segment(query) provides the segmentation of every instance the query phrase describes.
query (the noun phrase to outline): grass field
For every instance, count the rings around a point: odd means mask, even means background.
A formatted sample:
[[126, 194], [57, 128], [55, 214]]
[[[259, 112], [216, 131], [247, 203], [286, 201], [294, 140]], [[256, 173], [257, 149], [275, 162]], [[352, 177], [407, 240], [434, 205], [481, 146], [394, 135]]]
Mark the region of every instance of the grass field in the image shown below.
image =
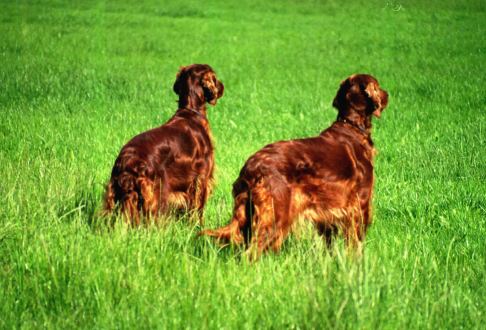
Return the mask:
[[[486, 5], [484, 1], [281, 1], [111, 2], [1, 1], [0, 8], [0, 328], [284, 328], [485, 329], [486, 323]], [[97, 218], [104, 187], [119, 149], [132, 135], [165, 122], [177, 108], [172, 87], [179, 66], [194, 63], [212, 64], [226, 87], [224, 98], [208, 112], [216, 144], [217, 186], [205, 213], [208, 228], [228, 222], [232, 209], [231, 186], [245, 160], [263, 145], [276, 140], [317, 135], [336, 118], [331, 103], [341, 80], [355, 72], [373, 73], [390, 95], [389, 106], [374, 126], [373, 137], [379, 151], [375, 164], [374, 223], [367, 238], [364, 257], [360, 260], [347, 257], [340, 243], [333, 257], [328, 254], [322, 241], [308, 229], [292, 236], [278, 255], [269, 254], [253, 265], [240, 258], [240, 251], [220, 249], [209, 240], [194, 238], [197, 228], [182, 221], [132, 230], [120, 224], [111, 229]]]

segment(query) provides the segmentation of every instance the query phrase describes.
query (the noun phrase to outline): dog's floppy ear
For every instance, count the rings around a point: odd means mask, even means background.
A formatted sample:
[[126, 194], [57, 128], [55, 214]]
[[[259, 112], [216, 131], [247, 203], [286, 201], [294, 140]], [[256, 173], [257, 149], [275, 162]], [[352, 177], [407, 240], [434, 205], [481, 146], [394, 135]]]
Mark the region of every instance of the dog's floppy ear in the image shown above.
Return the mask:
[[206, 101], [212, 105], [215, 105], [220, 97], [222, 97], [224, 90], [224, 85], [218, 80], [213, 72], [209, 71], [204, 74], [201, 80], [201, 83], [203, 88]]
[[333, 101], [333, 107], [339, 110], [344, 106], [346, 99], [346, 93], [349, 87], [349, 79], [346, 79], [341, 82], [340, 87]]
[[186, 67], [181, 66], [176, 76], [176, 79], [173, 86], [173, 91], [178, 95], [180, 95], [181, 89], [181, 83], [180, 81], [181, 75], [183, 72], [185, 68]]

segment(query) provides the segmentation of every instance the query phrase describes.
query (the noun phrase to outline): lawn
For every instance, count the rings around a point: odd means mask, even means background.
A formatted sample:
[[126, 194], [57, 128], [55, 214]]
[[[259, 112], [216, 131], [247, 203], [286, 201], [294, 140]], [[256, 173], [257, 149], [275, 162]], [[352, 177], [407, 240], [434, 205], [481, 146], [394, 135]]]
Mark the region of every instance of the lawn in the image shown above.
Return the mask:
[[[216, 328], [461, 329], [485, 329], [486, 320], [486, 2], [482, 1], [289, 1], [230, 0], [181, 2], [124, 1], [108, 2], [82, 1], [1, 1], [0, 11], [0, 328]], [[225, 95], [208, 113], [216, 145], [217, 185], [205, 211], [207, 228], [227, 223], [232, 211], [231, 186], [246, 158], [269, 142], [316, 135], [331, 124], [337, 115], [331, 104], [340, 82], [354, 72], [372, 73], [391, 96], [381, 119], [374, 122], [373, 136], [378, 152], [375, 163], [374, 222], [367, 237], [364, 256], [360, 259], [348, 257], [340, 242], [331, 256], [312, 228], [304, 228], [290, 237], [279, 254], [268, 254], [255, 263], [248, 263], [237, 249], [221, 249], [211, 241], [194, 237], [199, 228], [186, 221], [168, 221], [163, 225], [131, 229], [119, 222], [113, 229], [98, 217], [104, 188], [118, 150], [135, 134], [164, 123], [176, 110], [176, 96], [171, 89], [179, 66], [194, 63], [209, 63], [225, 85]]]

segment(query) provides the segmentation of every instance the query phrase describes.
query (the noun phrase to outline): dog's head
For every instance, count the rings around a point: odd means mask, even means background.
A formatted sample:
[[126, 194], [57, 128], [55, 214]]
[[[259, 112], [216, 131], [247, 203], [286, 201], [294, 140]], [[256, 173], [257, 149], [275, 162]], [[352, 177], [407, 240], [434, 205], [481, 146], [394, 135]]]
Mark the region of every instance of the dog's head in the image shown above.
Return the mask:
[[373, 76], [366, 74], [354, 74], [342, 82], [341, 85], [333, 102], [333, 106], [339, 111], [340, 115], [346, 115], [349, 111], [354, 111], [361, 115], [368, 116], [375, 115], [376, 117], [380, 117], [382, 112], [388, 103], [388, 93], [379, 86], [378, 81]]
[[174, 92], [181, 97], [185, 97], [196, 98], [199, 102], [203, 104], [208, 101], [212, 106], [216, 104], [218, 99], [223, 96], [224, 88], [223, 83], [217, 79], [214, 71], [209, 65], [203, 64], [192, 64], [192, 65], [181, 67], [176, 77], [176, 80], [173, 86]]

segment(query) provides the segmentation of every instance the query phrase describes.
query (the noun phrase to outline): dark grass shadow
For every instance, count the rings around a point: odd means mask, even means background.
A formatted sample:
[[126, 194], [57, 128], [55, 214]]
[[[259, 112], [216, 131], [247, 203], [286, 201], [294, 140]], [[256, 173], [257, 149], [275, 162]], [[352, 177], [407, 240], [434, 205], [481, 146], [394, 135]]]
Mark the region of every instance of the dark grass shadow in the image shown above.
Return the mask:
[[173, 18], [207, 18], [208, 16], [202, 11], [195, 9], [184, 8], [184, 9], [180, 8], [176, 8], [172, 10], [170, 10], [158, 8], [152, 12], [154, 16]]

